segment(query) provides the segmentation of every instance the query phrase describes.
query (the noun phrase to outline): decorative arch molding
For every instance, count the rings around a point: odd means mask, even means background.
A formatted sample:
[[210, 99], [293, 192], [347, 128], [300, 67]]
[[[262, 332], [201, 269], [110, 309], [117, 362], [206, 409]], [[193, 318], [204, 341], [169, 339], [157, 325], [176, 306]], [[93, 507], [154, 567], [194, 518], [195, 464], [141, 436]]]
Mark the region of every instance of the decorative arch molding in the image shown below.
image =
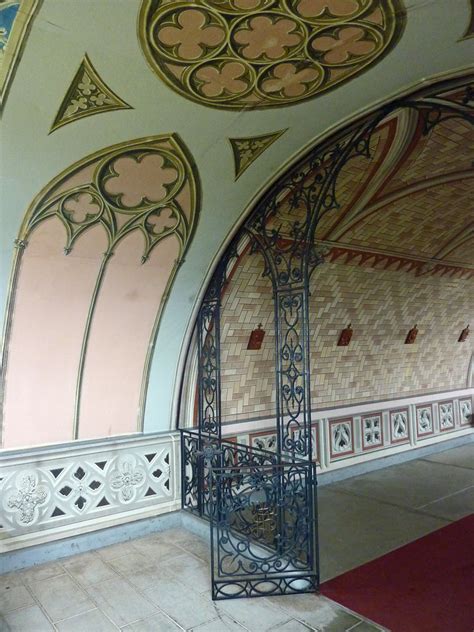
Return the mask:
[[[196, 431], [182, 430], [182, 454], [183, 508], [210, 520], [213, 557], [211, 562], [213, 600], [312, 591], [319, 586], [315, 494], [314, 434], [312, 430], [309, 337], [309, 284], [312, 273], [324, 262], [324, 252], [316, 240], [316, 228], [327, 216], [340, 210], [338, 182], [345, 165], [362, 158], [371, 159], [374, 135], [390, 116], [401, 110], [414, 110], [420, 114], [424, 136], [448, 119], [460, 118], [474, 126], [474, 112], [471, 87], [461, 80], [448, 85], [439, 85], [393, 102], [346, 126], [297, 161], [263, 195], [241, 225], [219, 260], [204, 294], [196, 322], [197, 358], [198, 427]], [[260, 253], [263, 261], [263, 274], [271, 280], [274, 314], [275, 371], [274, 378], [276, 395], [275, 426], [271, 444], [239, 444], [233, 439], [222, 438], [221, 366], [221, 316], [222, 296], [240, 252], [244, 235], [250, 242], [250, 253]], [[274, 537], [268, 540], [255, 526], [250, 517], [264, 514]], [[264, 542], [269, 554], [264, 559], [254, 545]]]
[[[16, 241], [7, 309], [3, 359], [5, 390], [3, 430], [5, 446], [20, 445], [22, 433], [31, 444], [101, 436], [141, 430], [151, 360], [161, 315], [176, 273], [193, 236], [199, 213], [200, 193], [197, 171], [192, 158], [177, 134], [142, 138], [108, 147], [76, 163], [52, 180], [33, 201], [27, 212]], [[42, 373], [40, 355], [50, 348], [52, 357], [61, 344], [64, 348], [65, 367], [50, 358], [53, 374]], [[32, 393], [21, 393], [22, 375], [26, 364], [30, 365]], [[41, 422], [55, 431], [40, 430]], [[51, 403], [44, 398], [55, 397]]]
[[[300, 163], [312, 152], [323, 146], [353, 125], [361, 122], [365, 117], [373, 115], [376, 111], [402, 101], [435, 93], [447, 95], [446, 100], [457, 102], [451, 95], [456, 94], [458, 99], [470, 94], [474, 76], [470, 67], [466, 67], [458, 71], [438, 74], [426, 79], [421, 84], [415, 83], [395, 94], [380, 100], [374, 105], [366, 107], [315, 137], [288, 160], [265, 182], [251, 198], [245, 207], [240, 217], [234, 224], [211, 261], [205, 278], [198, 293], [180, 350], [176, 371], [177, 379], [174, 386], [171, 407], [172, 426], [176, 428], [188, 427], [191, 422], [187, 415], [183, 415], [183, 401], [181, 397], [183, 390], [183, 378], [189, 353], [196, 348], [193, 338], [198, 312], [207, 288], [220, 261], [247, 219], [264, 196], [296, 164]], [[405, 126], [407, 133], [411, 134], [409, 128]], [[408, 145], [405, 141], [401, 141], [404, 147]], [[388, 122], [394, 114], [387, 116]], [[403, 150], [399, 153], [403, 160]], [[422, 128], [425, 123], [421, 121]]]
[[202, 360], [198, 386], [200, 393], [199, 427], [202, 433], [220, 437], [220, 388], [219, 327], [221, 293], [227, 283], [230, 262], [238, 256], [239, 241], [242, 234], [248, 235], [254, 251], [258, 251], [264, 257], [265, 273], [272, 281], [275, 304], [276, 349], [278, 452], [291, 454], [304, 458], [312, 452], [308, 402], [309, 380], [308, 351], [308, 311], [307, 296], [309, 279], [313, 271], [324, 259], [315, 239], [316, 228], [328, 214], [337, 212], [340, 208], [337, 185], [344, 166], [360, 157], [371, 158], [371, 139], [382, 124], [398, 110], [417, 111], [425, 137], [446, 120], [459, 119], [474, 125], [471, 87], [465, 80], [421, 91], [411, 97], [394, 102], [346, 128], [322, 146], [312, 150], [306, 157], [299, 161], [265, 194], [230, 245], [218, 265], [206, 292], [197, 322], [198, 334], [198, 352]]

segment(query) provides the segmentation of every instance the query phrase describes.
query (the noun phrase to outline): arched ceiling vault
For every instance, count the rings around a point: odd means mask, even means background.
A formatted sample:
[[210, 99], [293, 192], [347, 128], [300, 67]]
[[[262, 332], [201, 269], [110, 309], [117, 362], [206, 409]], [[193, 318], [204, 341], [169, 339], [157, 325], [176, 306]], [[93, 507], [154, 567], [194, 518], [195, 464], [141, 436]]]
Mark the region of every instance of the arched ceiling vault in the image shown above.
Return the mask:
[[[201, 193], [195, 232], [166, 300], [151, 367], [144, 428], [148, 431], [168, 426], [176, 399], [176, 377], [181, 369], [193, 314], [212, 265], [235, 226], [262, 192], [297, 156], [349, 120], [415, 88], [443, 78], [465, 75], [473, 67], [472, 2], [436, 0], [303, 0], [297, 1], [237, 0], [174, 4], [159, 0], [101, 0], [81, 3], [70, 0], [20, 0], [6, 3], [10, 8], [2, 35], [2, 49], [9, 71], [2, 70], [3, 122], [1, 166], [3, 185], [1, 304], [6, 306], [14, 242], [32, 200], [50, 181], [91, 155], [141, 139], [176, 134], [188, 152]], [[427, 263], [472, 269], [472, 178], [473, 132], [459, 120], [445, 121], [430, 136], [423, 136], [416, 112], [406, 111], [382, 123], [375, 137], [370, 169], [354, 160], [341, 176], [340, 213], [321, 224], [316, 237], [333, 248], [331, 257], [348, 257], [363, 251], [415, 259]]]

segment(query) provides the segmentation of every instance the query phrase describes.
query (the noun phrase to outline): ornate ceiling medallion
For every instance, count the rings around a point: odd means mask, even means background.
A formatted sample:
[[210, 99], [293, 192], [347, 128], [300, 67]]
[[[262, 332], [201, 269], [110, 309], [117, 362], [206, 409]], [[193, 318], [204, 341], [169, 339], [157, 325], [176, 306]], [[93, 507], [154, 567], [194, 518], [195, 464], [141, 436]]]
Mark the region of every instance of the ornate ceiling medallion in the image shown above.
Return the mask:
[[252, 137], [238, 138], [229, 138], [233, 153], [235, 169], [235, 180], [237, 180], [252, 163], [273, 143], [283, 134], [288, 130], [284, 129], [276, 132], [266, 134]]
[[106, 85], [99, 76], [86, 53], [73, 79], [61, 104], [50, 131], [50, 133], [62, 126], [75, 121], [98, 113], [122, 109], [133, 109]]
[[192, 4], [167, 0], [143, 0], [139, 18], [139, 39], [152, 69], [169, 85], [183, 96], [204, 104], [225, 109], [258, 108], [285, 106], [311, 98], [359, 74], [382, 58], [394, 44], [403, 27], [405, 14], [399, 0], [198, 0]]

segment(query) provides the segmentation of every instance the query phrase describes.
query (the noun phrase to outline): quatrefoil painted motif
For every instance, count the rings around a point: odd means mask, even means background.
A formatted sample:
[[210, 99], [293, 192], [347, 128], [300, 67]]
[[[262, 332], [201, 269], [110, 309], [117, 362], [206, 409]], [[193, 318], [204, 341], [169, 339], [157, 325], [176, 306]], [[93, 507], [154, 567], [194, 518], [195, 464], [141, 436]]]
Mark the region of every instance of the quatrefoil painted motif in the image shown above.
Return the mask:
[[263, 108], [290, 105], [313, 97], [359, 74], [382, 58], [396, 42], [404, 25], [404, 12], [399, 0], [198, 0], [192, 4], [167, 0], [143, 0], [139, 20], [139, 39], [148, 60], [157, 75], [181, 95], [204, 104], [221, 108]]

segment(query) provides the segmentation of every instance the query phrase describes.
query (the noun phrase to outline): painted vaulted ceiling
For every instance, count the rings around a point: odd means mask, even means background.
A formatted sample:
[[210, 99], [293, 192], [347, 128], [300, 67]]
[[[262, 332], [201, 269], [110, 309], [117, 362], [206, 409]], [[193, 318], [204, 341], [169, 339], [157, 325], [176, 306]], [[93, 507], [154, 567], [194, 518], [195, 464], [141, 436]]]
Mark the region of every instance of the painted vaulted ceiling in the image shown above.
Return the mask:
[[[0, 303], [5, 313], [4, 359], [9, 358], [5, 399], [6, 437], [9, 419], [36, 414], [59, 420], [56, 434], [35, 436], [36, 443], [111, 434], [107, 414], [125, 418], [112, 431], [167, 429], [174, 419], [177, 383], [196, 306], [212, 266], [235, 227], [264, 189], [304, 151], [356, 116], [422, 85], [471, 73], [474, 56], [473, 3], [465, 0], [200, 0], [192, 3], [157, 0], [14, 0], [0, 3], [0, 91], [2, 99], [2, 191]], [[471, 276], [474, 265], [472, 235], [474, 138], [468, 123], [448, 119], [427, 137], [415, 112], [405, 112], [382, 123], [374, 137], [371, 164], [353, 162], [340, 177], [340, 212], [319, 226], [316, 237], [328, 246], [331, 260], [373, 257], [374, 264], [423, 267], [425, 272]], [[56, 382], [23, 399], [26, 372], [33, 383], [47, 360], [61, 377], [60, 398]], [[71, 420], [65, 432], [59, 428], [65, 417]], [[94, 428], [98, 416], [106, 420], [99, 430]], [[21, 444], [12, 434], [11, 445]]]

